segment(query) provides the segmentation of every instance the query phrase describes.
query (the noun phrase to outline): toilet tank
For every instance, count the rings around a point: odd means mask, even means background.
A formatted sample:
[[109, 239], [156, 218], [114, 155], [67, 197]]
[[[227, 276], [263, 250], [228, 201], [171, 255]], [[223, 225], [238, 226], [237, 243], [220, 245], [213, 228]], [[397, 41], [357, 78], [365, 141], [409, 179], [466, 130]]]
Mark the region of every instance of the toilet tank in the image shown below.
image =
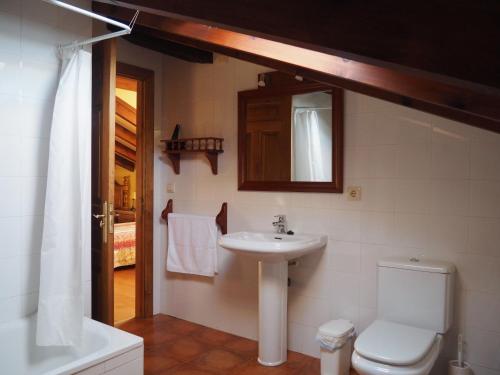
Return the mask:
[[451, 325], [453, 320], [453, 302], [455, 271], [455, 267], [452, 263], [441, 261], [399, 257], [383, 258], [378, 261], [377, 302], [377, 315], [378, 319], [394, 322], [431, 330], [440, 333], [445, 333]]

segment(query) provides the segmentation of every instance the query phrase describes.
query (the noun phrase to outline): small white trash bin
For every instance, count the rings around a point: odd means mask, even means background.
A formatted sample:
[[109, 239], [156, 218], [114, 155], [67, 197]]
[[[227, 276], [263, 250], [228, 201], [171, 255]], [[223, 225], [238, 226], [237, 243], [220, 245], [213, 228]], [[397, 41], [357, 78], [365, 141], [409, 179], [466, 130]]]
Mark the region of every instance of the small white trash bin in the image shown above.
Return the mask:
[[349, 375], [350, 369], [352, 349], [352, 338], [354, 335], [354, 327], [351, 321], [339, 319], [330, 321], [319, 327], [316, 339], [320, 343], [321, 351], [321, 375]]

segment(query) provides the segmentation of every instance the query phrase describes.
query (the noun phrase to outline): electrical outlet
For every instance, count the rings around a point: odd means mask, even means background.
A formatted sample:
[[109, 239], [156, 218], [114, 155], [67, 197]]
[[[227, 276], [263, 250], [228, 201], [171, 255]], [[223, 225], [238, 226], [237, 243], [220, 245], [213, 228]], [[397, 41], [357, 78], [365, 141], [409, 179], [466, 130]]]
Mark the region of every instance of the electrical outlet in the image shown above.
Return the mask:
[[361, 199], [361, 187], [359, 186], [351, 186], [347, 187], [347, 200], [350, 201], [360, 201]]
[[168, 183], [167, 186], [167, 193], [175, 193], [175, 184], [173, 183]]

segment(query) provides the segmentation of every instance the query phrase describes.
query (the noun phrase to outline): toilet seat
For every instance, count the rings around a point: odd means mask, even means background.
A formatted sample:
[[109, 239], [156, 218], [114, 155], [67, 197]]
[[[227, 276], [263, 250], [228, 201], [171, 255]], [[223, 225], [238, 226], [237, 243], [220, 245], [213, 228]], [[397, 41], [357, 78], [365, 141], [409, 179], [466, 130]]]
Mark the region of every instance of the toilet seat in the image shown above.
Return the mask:
[[376, 320], [364, 331], [360, 335], [356, 341], [354, 348], [360, 355], [370, 360], [396, 366], [406, 366], [414, 364], [418, 362], [428, 353], [434, 342], [436, 336], [436, 332], [387, 321], [380, 320]]
[[441, 347], [442, 336], [431, 331], [385, 321], [376, 321], [359, 336], [354, 345], [354, 351], [352, 357], [352, 365], [360, 375], [390, 374], [395, 375], [424, 375], [429, 373], [438, 357]]

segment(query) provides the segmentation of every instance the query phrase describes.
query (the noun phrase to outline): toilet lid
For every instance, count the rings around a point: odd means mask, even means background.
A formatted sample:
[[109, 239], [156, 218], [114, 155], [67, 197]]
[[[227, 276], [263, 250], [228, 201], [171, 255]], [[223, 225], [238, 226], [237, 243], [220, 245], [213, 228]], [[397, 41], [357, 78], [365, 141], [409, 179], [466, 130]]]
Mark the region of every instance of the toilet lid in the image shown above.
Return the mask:
[[408, 366], [414, 364], [422, 359], [430, 350], [434, 342], [436, 335], [433, 331], [385, 321], [377, 320], [370, 325], [357, 339], [354, 346], [357, 353], [368, 359], [387, 364], [392, 365]]

